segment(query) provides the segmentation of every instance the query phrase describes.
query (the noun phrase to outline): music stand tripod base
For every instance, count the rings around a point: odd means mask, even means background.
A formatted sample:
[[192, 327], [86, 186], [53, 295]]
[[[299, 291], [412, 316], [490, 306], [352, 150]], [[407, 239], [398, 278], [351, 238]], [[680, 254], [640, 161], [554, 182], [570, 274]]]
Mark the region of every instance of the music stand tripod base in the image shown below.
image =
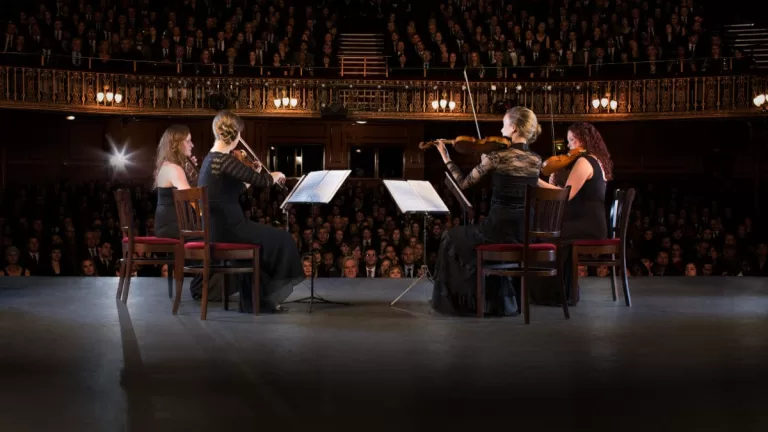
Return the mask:
[[427, 236], [428, 234], [427, 223], [430, 217], [427, 213], [424, 213], [423, 229], [424, 233], [423, 239], [425, 239], [423, 257], [423, 263], [420, 270], [421, 276], [415, 280], [396, 298], [390, 303], [391, 308], [393, 306], [407, 293], [417, 284], [425, 278], [430, 282], [434, 284], [433, 278], [426, 263], [428, 255], [427, 253], [426, 242]]

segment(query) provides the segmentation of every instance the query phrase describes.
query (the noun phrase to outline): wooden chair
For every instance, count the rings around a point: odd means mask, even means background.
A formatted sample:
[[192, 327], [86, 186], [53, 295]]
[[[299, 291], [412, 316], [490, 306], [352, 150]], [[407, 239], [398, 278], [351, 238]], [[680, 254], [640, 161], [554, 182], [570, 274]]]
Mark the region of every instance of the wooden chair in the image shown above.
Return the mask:
[[[476, 246], [477, 268], [477, 317], [484, 317], [484, 292], [485, 278], [490, 275], [506, 277], [522, 277], [521, 303], [525, 324], [530, 324], [529, 292], [527, 286], [530, 277], [558, 277], [562, 288], [562, 295], [565, 300], [565, 288], [560, 270], [561, 266], [560, 242], [564, 210], [570, 193], [570, 187], [561, 190], [542, 188], [528, 184], [526, 189], [523, 244], [487, 244]], [[563, 300], [563, 311], [566, 319], [570, 318], [567, 302]], [[549, 239], [552, 243], [532, 243], [538, 239]], [[504, 262], [506, 264], [485, 265], [486, 261]], [[551, 263], [553, 267], [538, 267], [539, 263]], [[537, 267], [533, 267], [531, 263], [536, 263]]]
[[[212, 273], [253, 273], [253, 313], [258, 316], [260, 305], [260, 245], [252, 244], [226, 243], [215, 243], [210, 241], [210, 231], [208, 226], [204, 221], [210, 221], [207, 187], [201, 187], [184, 190], [174, 190], [174, 199], [179, 227], [180, 240], [183, 245], [183, 252], [176, 260], [176, 295], [173, 307], [173, 315], [177, 314], [182, 292], [183, 276], [186, 273], [202, 274], [203, 289], [201, 303], [201, 320], [205, 320], [207, 316], [208, 290], [209, 278]], [[238, 267], [222, 265], [212, 265], [210, 261], [229, 261], [232, 260], [250, 260], [253, 265], [246, 267]], [[226, 290], [222, 293], [224, 309], [228, 309], [228, 294]], [[185, 260], [202, 262], [202, 265], [184, 265]]]
[[[572, 262], [573, 281], [572, 286], [572, 298], [578, 300], [579, 293], [578, 280], [578, 268], [580, 264], [593, 267], [604, 265], [611, 266], [611, 280], [613, 300], [617, 301], [618, 297], [617, 286], [617, 269], [620, 268], [626, 305], [631, 307], [631, 299], [626, 268], [626, 242], [628, 226], [633, 201], [636, 193], [635, 189], [630, 189], [626, 191], [616, 190], [611, 212], [611, 238], [600, 240], [578, 240], [573, 243]], [[598, 258], [591, 258], [581, 257], [581, 255], [592, 256], [598, 256]], [[599, 258], [609, 254], [611, 258]]]
[[[133, 264], [144, 265], [157, 265], [168, 264], [168, 294], [170, 299], [172, 295], [174, 263], [173, 255], [178, 251], [180, 243], [178, 239], [136, 236], [133, 225], [133, 210], [130, 190], [120, 189], [114, 192], [118, 210], [120, 228], [123, 233], [122, 244], [122, 257], [120, 261], [120, 275], [116, 297], [126, 304], [128, 297]], [[155, 258], [135, 258], [133, 253], [156, 254], [171, 254], [171, 257]]]

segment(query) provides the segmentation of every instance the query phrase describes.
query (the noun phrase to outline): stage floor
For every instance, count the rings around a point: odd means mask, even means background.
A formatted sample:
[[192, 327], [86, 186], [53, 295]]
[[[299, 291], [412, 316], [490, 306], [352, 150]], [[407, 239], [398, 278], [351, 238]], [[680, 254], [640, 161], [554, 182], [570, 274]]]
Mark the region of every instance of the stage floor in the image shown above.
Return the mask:
[[[127, 308], [114, 300], [117, 278], [0, 278], [0, 431], [220, 431], [243, 427], [250, 430], [276, 426], [294, 430], [299, 426], [340, 430], [409, 430], [515, 428], [531, 423], [537, 430], [684, 431], [766, 431], [768, 423], [768, 280], [748, 278], [650, 278], [631, 280], [633, 308], [611, 300], [608, 280], [583, 279], [582, 301], [565, 321], [559, 308], [532, 306], [532, 324], [525, 326], [521, 317], [498, 319], [445, 318], [430, 315], [427, 303], [431, 287], [422, 283], [402, 299], [397, 310], [387, 306], [407, 285], [407, 280], [318, 280], [317, 292], [331, 300], [353, 302], [353, 306], [317, 306], [312, 315], [296, 304], [286, 314], [254, 316], [223, 310], [220, 302], [209, 304], [208, 322], [199, 321], [199, 306], [185, 294], [179, 316], [172, 316], [165, 280], [134, 278]], [[293, 298], [306, 296], [308, 289], [298, 287]]]

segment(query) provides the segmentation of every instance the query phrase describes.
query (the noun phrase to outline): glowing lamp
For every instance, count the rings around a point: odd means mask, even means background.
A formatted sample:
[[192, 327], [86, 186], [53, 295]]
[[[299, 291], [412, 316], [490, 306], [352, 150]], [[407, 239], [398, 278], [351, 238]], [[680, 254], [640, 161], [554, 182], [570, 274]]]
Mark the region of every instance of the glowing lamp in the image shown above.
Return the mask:
[[436, 100], [435, 100], [431, 102], [431, 105], [434, 110], [437, 110], [439, 105], [439, 102]]
[[281, 104], [281, 99], [274, 99], [274, 101], [273, 102], [276, 108], [280, 108]]
[[616, 110], [617, 108], [617, 101], [614, 100], [610, 102], [610, 107], [612, 110]]
[[114, 99], [117, 104], [121, 103], [123, 98], [122, 94], [121, 93], [117, 93], [114, 95]]
[[441, 108], [443, 108], [444, 109], [447, 105], [447, 101], [445, 99], [441, 99], [439, 103]]
[[766, 102], [766, 95], [764, 94], [760, 94], [753, 99], [753, 103], [758, 107], [762, 105]]
[[283, 97], [282, 100], [282, 105], [286, 107], [290, 104], [290, 99], [287, 97]]
[[450, 101], [448, 104], [450, 110], [453, 110], [456, 106], [456, 102], [454, 101]]
[[290, 101], [290, 105], [295, 108], [297, 106], [298, 102], [299, 101], [295, 98], [291, 98]]
[[97, 101], [100, 103], [104, 101], [105, 96], [103, 92], [98, 92], [97, 95]]
[[592, 100], [592, 104], [593, 108], [597, 109], [598, 108], [600, 104], [600, 100], [596, 98]]

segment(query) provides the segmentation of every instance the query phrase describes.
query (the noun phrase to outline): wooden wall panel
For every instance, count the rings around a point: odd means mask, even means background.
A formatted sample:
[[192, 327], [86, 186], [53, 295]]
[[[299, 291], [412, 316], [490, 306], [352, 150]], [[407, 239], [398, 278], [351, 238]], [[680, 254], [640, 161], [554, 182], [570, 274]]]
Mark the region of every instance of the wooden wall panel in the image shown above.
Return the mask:
[[[111, 177], [108, 161], [111, 151], [105, 137], [108, 133], [119, 142], [127, 142], [137, 165], [130, 173], [136, 182], [148, 182], [151, 176], [157, 144], [165, 129], [177, 121], [190, 127], [194, 146], [193, 152], [201, 162], [213, 143], [210, 115], [204, 118], [152, 119], [93, 116], [80, 116], [74, 121], [66, 121], [63, 114], [5, 112], [0, 118], [0, 124], [6, 132], [0, 143], [6, 153], [4, 166], [0, 169], [8, 184], [32, 176], [41, 182], [65, 177], [74, 180], [105, 180]], [[612, 123], [598, 124], [616, 166], [617, 177], [646, 173], [705, 174], [718, 170], [742, 177], [752, 177], [761, 171], [755, 160], [760, 158], [749, 152], [749, 127], [746, 122], [737, 120]], [[372, 122], [361, 126], [350, 121], [247, 119], [244, 137], [260, 158], [266, 159], [270, 146], [305, 144], [322, 144], [325, 148], [325, 169], [349, 169], [350, 148], [355, 145], [385, 146], [394, 145], [405, 147], [404, 162], [405, 177], [414, 180], [441, 174], [445, 167], [435, 150], [420, 151], [417, 144], [427, 139], [452, 138], [458, 135], [476, 135], [474, 123]], [[551, 139], [550, 124], [542, 122], [543, 134], [532, 147], [545, 158], [551, 155]], [[452, 158], [467, 171], [479, 160], [476, 156], [454, 154]], [[485, 137], [499, 135], [500, 124], [481, 124], [481, 130]], [[556, 137], [563, 139], [568, 124], [556, 124]]]

